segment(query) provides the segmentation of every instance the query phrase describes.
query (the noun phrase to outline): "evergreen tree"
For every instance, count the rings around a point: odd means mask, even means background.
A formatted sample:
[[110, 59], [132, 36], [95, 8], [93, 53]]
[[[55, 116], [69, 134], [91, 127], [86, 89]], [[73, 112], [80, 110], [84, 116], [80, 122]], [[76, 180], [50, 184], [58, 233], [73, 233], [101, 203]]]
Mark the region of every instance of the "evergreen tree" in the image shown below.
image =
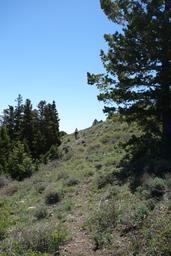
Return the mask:
[[15, 121], [15, 119], [14, 107], [13, 106], [9, 106], [9, 108], [4, 110], [3, 113], [3, 120], [2, 122], [6, 127], [11, 140], [15, 139], [14, 138]]
[[42, 144], [42, 154], [46, 153], [50, 148], [51, 146], [56, 144], [58, 145], [60, 144], [59, 127], [59, 120], [55, 102], [54, 102], [51, 104], [46, 104], [46, 102], [45, 101], [41, 101], [38, 106], [39, 108], [40, 127], [41, 136]]
[[89, 84], [96, 84], [100, 92], [98, 99], [107, 103], [115, 103], [112, 107], [106, 106], [104, 111], [108, 113], [112, 111], [117, 111], [125, 115], [130, 120], [137, 120], [144, 128], [146, 133], [161, 132], [162, 148], [162, 152], [165, 157], [171, 157], [171, 65], [171, 0], [153, 0], [149, 1], [145, 0], [136, 1], [120, 0], [101, 0], [101, 6], [108, 18], [119, 25], [122, 30], [121, 32], [116, 32], [112, 35], [105, 35], [105, 40], [107, 41], [109, 49], [107, 53], [101, 50], [101, 58], [106, 70], [106, 74], [100, 74], [96, 75], [88, 73], [88, 80]]
[[17, 138], [21, 138], [22, 136], [22, 132], [21, 134], [22, 129], [23, 113], [23, 100], [21, 95], [19, 94], [16, 100], [17, 104], [15, 107], [15, 109], [14, 113], [15, 117], [14, 121], [15, 121], [14, 131], [15, 135]]
[[26, 143], [31, 153], [33, 151], [33, 147], [34, 133], [34, 113], [32, 107], [31, 101], [28, 99], [26, 99], [26, 101], [23, 107], [22, 127], [22, 140], [25, 141], [25, 145]]
[[38, 110], [34, 109], [32, 112], [32, 134], [31, 149], [31, 153], [34, 159], [38, 159], [42, 153], [43, 142], [44, 140], [42, 138], [41, 130], [41, 126], [39, 118]]
[[38, 130], [37, 130], [38, 132], [36, 137], [37, 141], [41, 144], [41, 148], [39, 148], [37, 149], [39, 156], [44, 154], [47, 150], [46, 149], [46, 140], [45, 129], [46, 131], [45, 117], [44, 112], [46, 104], [46, 101], [40, 101], [38, 105]]
[[46, 103], [46, 101], [40, 101], [38, 105], [38, 110], [39, 120], [42, 121], [44, 120], [44, 110]]
[[10, 139], [8, 135], [6, 126], [4, 124], [1, 128], [0, 126], [0, 173], [5, 172], [7, 172], [8, 164], [8, 157], [10, 149]]
[[55, 102], [54, 103], [54, 100], [52, 104], [47, 104], [44, 111], [45, 119], [45, 128], [46, 126], [45, 132], [47, 143], [47, 148], [50, 149], [51, 145], [60, 144], [59, 135], [59, 120]]
[[31, 156], [26, 152], [24, 144], [19, 141], [18, 141], [13, 144], [13, 145], [9, 155], [8, 166], [9, 164], [8, 171], [13, 179], [21, 180], [27, 177], [31, 176], [31, 175], [34, 170], [34, 166], [32, 162]]
[[34, 160], [38, 159], [49, 151], [52, 145], [55, 145], [55, 154], [57, 154], [57, 148], [60, 143], [59, 122], [58, 114], [55, 102], [51, 104], [47, 104], [46, 101], [41, 101], [38, 105], [38, 109], [33, 109], [31, 101], [27, 98], [24, 104], [20, 94], [17, 99], [17, 104], [15, 107], [11, 106], [7, 109], [4, 110], [4, 114], [1, 121], [2, 125], [0, 128], [0, 172], [5, 171], [9, 172], [13, 178], [21, 179], [30, 174], [30, 169], [25, 166], [25, 164], [30, 162], [30, 158], [31, 156]]

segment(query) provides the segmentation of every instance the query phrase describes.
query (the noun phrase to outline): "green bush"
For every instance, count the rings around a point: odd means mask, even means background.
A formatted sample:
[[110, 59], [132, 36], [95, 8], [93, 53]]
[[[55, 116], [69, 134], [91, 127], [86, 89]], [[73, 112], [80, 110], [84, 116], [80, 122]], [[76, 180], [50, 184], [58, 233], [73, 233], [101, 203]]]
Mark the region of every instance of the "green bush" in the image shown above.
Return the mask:
[[45, 253], [37, 252], [30, 250], [25, 251], [21, 246], [20, 244], [16, 242], [16, 243], [14, 247], [13, 249], [12, 247], [12, 251], [10, 250], [11, 251], [6, 251], [4, 254], [2, 251], [1, 256], [12, 256], [10, 255], [19, 256], [49, 256], [49, 254]]
[[148, 185], [151, 195], [151, 196], [155, 197], [159, 197], [163, 195], [165, 193], [166, 189], [166, 182], [165, 180], [161, 178], [155, 177]]
[[49, 151], [48, 152], [48, 156], [49, 160], [52, 160], [59, 159], [59, 155], [58, 148], [56, 145], [52, 145]]
[[13, 179], [21, 180], [27, 177], [31, 176], [31, 175], [34, 170], [34, 166], [31, 158], [28, 153], [25, 152], [24, 144], [22, 144], [19, 140], [13, 147], [10, 153], [9, 158], [9, 165], [8, 167], [9, 173]]
[[63, 171], [59, 171], [57, 175], [57, 180], [66, 179], [68, 178], [68, 176], [67, 172]]
[[45, 203], [49, 205], [58, 203], [60, 201], [60, 197], [59, 193], [55, 188], [50, 186], [51, 187], [48, 187], [45, 191]]
[[8, 229], [12, 223], [11, 219], [10, 218], [10, 211], [8, 207], [4, 205], [6, 204], [2, 202], [0, 202], [0, 240], [6, 239], [5, 238], [7, 234]]
[[72, 200], [66, 200], [64, 203], [63, 207], [64, 211], [69, 212], [72, 210], [73, 204], [71, 201]]
[[24, 248], [28, 249], [32, 249], [33, 251], [42, 252], [42, 253], [46, 252], [50, 253], [57, 252], [59, 249], [59, 245], [63, 243], [61, 242], [64, 242], [66, 238], [66, 230], [61, 226], [56, 227], [56, 228], [51, 225], [47, 224], [48, 225], [42, 225], [42, 224], [30, 230], [27, 230], [22, 233], [23, 240], [22, 244], [23, 243]]
[[38, 221], [39, 220], [47, 217], [48, 214], [47, 209], [44, 205], [40, 206], [39, 206], [35, 211], [34, 215]]
[[41, 194], [47, 187], [48, 185], [48, 183], [44, 182], [38, 182], [40, 183], [36, 184], [35, 188], [37, 192]]
[[49, 223], [47, 224], [43, 224], [34, 226], [29, 229], [15, 231], [11, 237], [11, 238], [5, 241], [2, 245], [2, 252], [9, 256], [12, 255], [18, 256], [21, 255], [35, 256], [40, 255], [47, 255], [43, 253], [53, 254], [54, 252], [56, 254], [59, 250], [59, 246], [65, 242], [68, 236], [68, 234], [65, 227], [59, 224], [58, 226], [54, 225], [54, 223]]
[[158, 177], [154, 177], [156, 178], [150, 178], [146, 181], [144, 185], [138, 187], [136, 190], [142, 196], [146, 199], [148, 199], [152, 197], [157, 198], [158, 198], [165, 194], [167, 185], [166, 184], [166, 180]]
[[112, 184], [113, 183], [115, 179], [115, 175], [113, 173], [109, 173], [107, 174], [103, 174], [98, 176], [96, 180], [96, 184], [98, 189], [100, 189], [104, 187], [109, 184]]
[[155, 208], [156, 204], [156, 200], [152, 198], [150, 198], [150, 199], [146, 201], [146, 205], [149, 210], [150, 211], [151, 211]]
[[30, 252], [26, 252], [25, 256], [48, 256], [48, 254], [47, 253], [43, 253], [43, 254], [39, 252], [38, 252], [28, 251]]
[[140, 222], [148, 215], [149, 211], [148, 207], [144, 204], [140, 204], [142, 205], [139, 205], [136, 211], [135, 216], [135, 220], [139, 222]]
[[73, 148], [70, 146], [72, 145], [64, 144], [59, 148], [59, 158], [65, 161], [70, 160], [73, 155]]
[[96, 244], [97, 247], [99, 248], [103, 246], [103, 244], [110, 242], [111, 234], [112, 230], [116, 225], [117, 218], [118, 216], [114, 203], [111, 201], [106, 200], [98, 209], [93, 212], [92, 216], [89, 217], [87, 224], [88, 228], [90, 231], [93, 239]]
[[162, 220], [156, 223], [153, 228], [150, 229], [150, 236], [149, 234], [146, 238], [148, 248], [148, 252], [150, 252], [146, 255], [151, 256], [162, 256], [160, 255], [166, 256], [170, 256], [171, 254], [171, 227], [170, 220], [166, 219], [168, 220]]
[[79, 180], [73, 177], [69, 177], [65, 182], [65, 185], [70, 186], [74, 186], [79, 184]]
[[59, 155], [58, 146], [54, 145], [52, 145], [48, 151], [43, 155], [42, 155], [41, 159], [44, 164], [48, 164], [46, 163], [51, 160], [59, 159]]
[[95, 163], [95, 166], [96, 170], [100, 170], [103, 166], [103, 164], [99, 162]]
[[17, 192], [19, 188], [17, 182], [18, 181], [16, 181], [11, 183], [3, 189], [3, 193], [6, 195], [11, 196]]

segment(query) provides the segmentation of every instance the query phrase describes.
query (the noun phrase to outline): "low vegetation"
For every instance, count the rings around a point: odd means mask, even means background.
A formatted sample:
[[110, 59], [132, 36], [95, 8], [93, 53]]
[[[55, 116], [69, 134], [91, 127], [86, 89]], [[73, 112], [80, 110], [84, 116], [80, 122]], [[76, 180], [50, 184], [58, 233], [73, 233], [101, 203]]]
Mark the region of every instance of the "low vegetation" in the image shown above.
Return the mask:
[[[75, 139], [74, 134], [63, 136], [62, 143], [58, 149], [59, 159], [47, 159], [47, 164], [40, 164], [39, 171], [33, 172], [32, 176], [26, 178], [22, 181], [15, 181], [3, 174], [0, 178], [0, 252], [2, 256], [21, 255], [31, 256], [72, 255], [87, 255], [112, 256], [114, 251], [116, 255], [137, 255], [142, 256], [147, 255], [171, 255], [171, 249], [171, 174], [163, 169], [162, 175], [147, 169], [140, 177], [134, 177], [132, 172], [126, 173], [121, 163], [127, 153], [123, 146], [133, 134], [140, 135], [140, 131], [135, 124], [129, 126], [115, 117], [115, 121], [109, 119], [105, 122], [100, 122], [85, 130], [79, 132], [79, 139]], [[156, 166], [164, 167], [162, 159]], [[134, 183], [134, 188], [132, 191], [132, 185], [135, 178], [139, 181]]]

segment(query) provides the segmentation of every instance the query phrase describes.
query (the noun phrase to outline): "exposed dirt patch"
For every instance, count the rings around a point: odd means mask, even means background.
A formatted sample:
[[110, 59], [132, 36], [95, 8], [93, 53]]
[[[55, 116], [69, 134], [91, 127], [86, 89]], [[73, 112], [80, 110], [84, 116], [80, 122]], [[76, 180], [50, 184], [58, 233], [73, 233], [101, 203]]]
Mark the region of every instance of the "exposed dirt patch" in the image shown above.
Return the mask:
[[88, 199], [89, 189], [87, 184], [78, 187], [78, 189], [74, 198], [75, 202], [75, 208], [72, 214], [68, 216], [67, 223], [66, 223], [70, 232], [72, 238], [71, 239], [68, 243], [60, 248], [60, 255], [63, 256], [67, 256], [71, 255], [76, 256], [87, 255], [92, 256], [96, 255], [93, 250], [93, 245], [91, 240], [87, 233], [87, 232], [83, 227], [86, 219], [86, 215], [88, 206]]

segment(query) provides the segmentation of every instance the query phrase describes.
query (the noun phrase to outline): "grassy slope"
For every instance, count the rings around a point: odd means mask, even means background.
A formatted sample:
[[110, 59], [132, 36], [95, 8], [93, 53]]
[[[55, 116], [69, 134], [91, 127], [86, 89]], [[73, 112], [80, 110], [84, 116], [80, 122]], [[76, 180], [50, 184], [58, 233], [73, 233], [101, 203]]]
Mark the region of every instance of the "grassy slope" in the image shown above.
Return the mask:
[[[42, 255], [57, 255], [57, 250], [62, 255], [82, 256], [91, 255], [165, 255], [171, 255], [171, 213], [170, 190], [171, 178], [168, 174], [167, 180], [157, 180], [147, 175], [144, 176], [144, 185], [138, 188], [136, 192], [132, 193], [129, 188], [129, 182], [122, 184], [114, 175], [120, 171], [119, 164], [120, 159], [124, 156], [125, 152], [121, 147], [121, 143], [129, 138], [133, 133], [137, 133], [138, 129], [134, 126], [129, 127], [127, 124], [116, 121], [112, 122], [108, 120], [85, 130], [79, 132], [79, 139], [76, 141], [73, 134], [65, 136], [60, 147], [61, 160], [49, 162], [47, 165], [42, 165], [39, 171], [30, 178], [20, 182], [11, 181], [0, 189], [0, 204], [1, 210], [0, 217], [0, 221], [1, 253], [3, 256], [14, 255], [27, 255], [31, 256]], [[158, 184], [164, 187], [164, 196], [155, 198], [151, 193], [151, 187]], [[47, 198], [50, 194], [54, 195], [57, 191], [60, 201], [50, 205], [47, 202]]]

